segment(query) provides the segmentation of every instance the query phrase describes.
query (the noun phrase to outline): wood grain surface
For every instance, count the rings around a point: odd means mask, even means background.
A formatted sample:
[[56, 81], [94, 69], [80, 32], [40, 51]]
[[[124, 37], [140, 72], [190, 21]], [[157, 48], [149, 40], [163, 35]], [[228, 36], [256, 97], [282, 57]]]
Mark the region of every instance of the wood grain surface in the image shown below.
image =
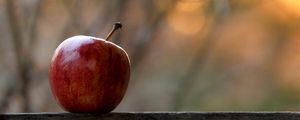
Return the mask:
[[10, 113], [0, 114], [0, 120], [300, 120], [300, 112], [128, 112], [124, 113], [119, 113], [97, 114], [89, 114], [69, 113]]

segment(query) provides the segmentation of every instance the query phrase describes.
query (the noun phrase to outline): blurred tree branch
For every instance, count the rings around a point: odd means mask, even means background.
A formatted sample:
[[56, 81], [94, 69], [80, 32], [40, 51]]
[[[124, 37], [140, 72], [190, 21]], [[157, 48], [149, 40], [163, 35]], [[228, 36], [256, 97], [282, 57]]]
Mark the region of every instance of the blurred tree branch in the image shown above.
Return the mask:
[[[27, 47], [27, 48], [32, 49], [36, 47], [34, 47], [36, 42], [37, 26], [39, 17], [42, 11], [42, 8], [44, 0], [38, 0], [36, 4], [34, 6], [32, 13], [32, 15], [28, 18], [29, 20], [27, 24], [28, 24], [28, 32], [29, 38], [28, 36], [29, 41]], [[31, 53], [31, 50], [27, 51], [30, 53]]]
[[4, 109], [11, 97], [13, 93], [14, 95], [13, 89], [17, 89], [17, 95], [21, 96], [22, 100], [21, 99], [22, 104], [21, 108], [23, 112], [27, 112], [31, 111], [30, 103], [29, 90], [29, 86], [31, 78], [30, 73], [32, 65], [31, 52], [31, 50], [36, 42], [36, 27], [38, 16], [39, 16], [43, 0], [38, 1], [34, 8], [32, 16], [29, 17], [29, 20], [27, 24], [29, 25], [28, 30], [29, 38], [28, 36], [29, 42], [27, 47], [24, 42], [25, 40], [24, 38], [25, 32], [21, 25], [21, 20], [25, 20], [18, 14], [17, 10], [19, 10], [20, 9], [16, 7], [16, 1], [12, 0], [6, 0], [6, 6], [7, 16], [11, 32], [13, 46], [16, 59], [16, 66], [19, 82], [17, 82], [17, 88], [11, 87], [10, 86], [5, 95], [7, 97], [1, 104], [2, 107], [1, 111], [5, 111], [2, 109]]
[[150, 11], [149, 7], [152, 8], [154, 7], [155, 7], [153, 1], [144, 1], [144, 9], [146, 12], [148, 18], [144, 19], [150, 21], [144, 21], [145, 25], [140, 25], [140, 28], [138, 28], [139, 33], [137, 35], [135, 39], [136, 39], [137, 43], [135, 44], [135, 48], [132, 54], [131, 54], [132, 68], [133, 72], [135, 70], [137, 66], [145, 56], [150, 48], [151, 44], [154, 40], [153, 40], [156, 36], [155, 34], [158, 30], [161, 25], [160, 23], [161, 21], [166, 15], [169, 11], [173, 10], [174, 4], [175, 6], [176, 0], [174, 3], [174, 1], [169, 3], [168, 8], [160, 11], [157, 9], [154, 10], [152, 9]]
[[[77, 33], [80, 31], [83, 26], [81, 25], [82, 23], [82, 11], [82, 2], [84, 2], [85, 1], [77, 0], [72, 0], [74, 4], [70, 5], [70, 1], [64, 0], [61, 1], [63, 5], [66, 9], [67, 12], [69, 16], [68, 23], [67, 21], [64, 27], [61, 35], [60, 42], [62, 41], [68, 36], [74, 32]], [[71, 31], [72, 30], [74, 31]]]
[[18, 71], [18, 75], [20, 80], [18, 86], [19, 89], [18, 92], [23, 99], [22, 102], [22, 109], [24, 112], [29, 111], [30, 107], [28, 104], [29, 104], [28, 89], [28, 82], [30, 79], [28, 75], [27, 61], [23, 60], [22, 43], [24, 40], [22, 34], [20, 23], [20, 19], [22, 18], [19, 18], [16, 11], [17, 9], [15, 6], [15, 1], [11, 0], [6, 0], [7, 12], [8, 17], [9, 21], [10, 28], [11, 30], [13, 43], [15, 51], [16, 63], [17, 61], [16, 66]]
[[[125, 7], [128, 1], [129, 0], [124, 0], [116, 2], [112, 2], [108, 0], [106, 0], [104, 3], [103, 7], [106, 7], [103, 12], [98, 11], [97, 17], [93, 20], [92, 19], [92, 23], [89, 26], [84, 29], [83, 29], [81, 33], [86, 34], [97, 34], [95, 35], [90, 35], [92, 36], [96, 36], [99, 34], [96, 32], [97, 33], [92, 33], [93, 31], [100, 31], [100, 33], [103, 32], [103, 29], [99, 29], [99, 28], [103, 28], [106, 24], [120, 21], [121, 23], [122, 21], [122, 13], [124, 13], [126, 7]], [[118, 44], [120, 41], [121, 40], [117, 38], [120, 37], [120, 34], [117, 34], [119, 35], [113, 38], [114, 43]], [[112, 20], [111, 21], [111, 22], [108, 21]]]
[[12, 37], [14, 48], [16, 53], [16, 57], [20, 57], [21, 52], [22, 40], [23, 40], [22, 37], [20, 24], [19, 20], [21, 19], [18, 16], [16, 12], [15, 3], [14, 3], [15, 1], [10, 0], [6, 0], [6, 7], [9, 23], [12, 35]]
[[[91, 24], [83, 30], [82, 31], [83, 34], [85, 35], [89, 35], [93, 34], [94, 29], [95, 30], [98, 30], [98, 28], [105, 25], [110, 19], [112, 13], [109, 11], [112, 11], [109, 6], [111, 5], [110, 2], [110, 0], [105, 0], [103, 7], [105, 7], [104, 11], [102, 12], [98, 11], [97, 17], [93, 20]], [[95, 36], [97, 36], [96, 34]]]
[[0, 113], [4, 113], [5, 111], [9, 106], [9, 104], [10, 100], [15, 93], [16, 91], [15, 86], [16, 85], [12, 83], [16, 83], [15, 80], [15, 79], [12, 74], [8, 79], [10, 79], [7, 81], [9, 81], [7, 85], [8, 86], [3, 96], [3, 98], [0, 104]]
[[[173, 100], [172, 106], [174, 106], [173, 110], [181, 110], [182, 107], [184, 103], [185, 97], [185, 96], [190, 90], [192, 84], [194, 84], [194, 81], [199, 73], [199, 72], [203, 67], [207, 58], [210, 53], [211, 50], [210, 50], [217, 41], [214, 38], [215, 33], [218, 31], [218, 27], [222, 22], [226, 15], [230, 14], [229, 13], [223, 11], [228, 11], [229, 7], [225, 7], [219, 4], [224, 4], [229, 5], [227, 0], [215, 0], [210, 2], [212, 2], [212, 3], [216, 18], [214, 20], [211, 24], [212, 24], [209, 29], [209, 33], [203, 40], [204, 42], [202, 46], [199, 46], [198, 53], [194, 58], [183, 76], [177, 80], [178, 82], [177, 90], [174, 95]], [[207, 29], [206, 27], [208, 23], [207, 22], [207, 16], [206, 17], [205, 23], [202, 29]], [[207, 93], [210, 91], [205, 90], [205, 92], [200, 92], [203, 93]], [[210, 88], [212, 87], [206, 87], [208, 88], [206, 89]], [[223, 3], [218, 3], [221, 2]], [[227, 10], [222, 10], [225, 9]], [[211, 84], [214, 85], [216, 84]]]

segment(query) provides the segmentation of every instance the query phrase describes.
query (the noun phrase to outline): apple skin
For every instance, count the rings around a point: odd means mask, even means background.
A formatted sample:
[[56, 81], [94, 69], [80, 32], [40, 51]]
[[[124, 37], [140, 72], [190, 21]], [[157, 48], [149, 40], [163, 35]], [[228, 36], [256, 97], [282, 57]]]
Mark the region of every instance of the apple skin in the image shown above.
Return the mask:
[[51, 63], [49, 71], [49, 80], [51, 89], [54, 97], [61, 107], [70, 112], [81, 113], [107, 113], [113, 110], [121, 101], [127, 89], [130, 77], [130, 62], [127, 53], [120, 47], [113, 43], [100, 38], [98, 38], [87, 36], [76, 36], [69, 38], [62, 42], [55, 51]]

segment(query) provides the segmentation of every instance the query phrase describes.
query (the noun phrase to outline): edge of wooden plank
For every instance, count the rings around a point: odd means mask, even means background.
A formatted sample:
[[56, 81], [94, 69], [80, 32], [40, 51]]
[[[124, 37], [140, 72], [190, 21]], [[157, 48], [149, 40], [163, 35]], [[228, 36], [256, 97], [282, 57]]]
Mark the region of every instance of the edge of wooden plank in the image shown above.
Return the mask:
[[8, 113], [0, 114], [0, 120], [19, 120], [23, 119], [46, 120], [66, 120], [70, 119], [77, 120], [114, 120], [139, 120], [143, 119], [148, 120], [195, 120], [193, 119], [202, 120], [250, 120], [248, 119], [255, 120], [293, 120], [300, 119], [300, 112], [281, 111], [275, 112], [238, 112], [233, 111], [217, 112], [150, 112], [115, 112], [104, 114], [90, 113], [86, 114], [78, 113], [70, 113], [62, 112], [64, 113], [53, 112], [31, 113]]

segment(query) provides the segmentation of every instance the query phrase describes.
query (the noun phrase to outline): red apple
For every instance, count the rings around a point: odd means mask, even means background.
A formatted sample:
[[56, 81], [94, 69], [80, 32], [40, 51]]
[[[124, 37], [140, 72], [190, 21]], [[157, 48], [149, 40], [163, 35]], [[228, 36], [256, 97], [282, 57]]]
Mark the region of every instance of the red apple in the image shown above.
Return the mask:
[[59, 45], [54, 54], [51, 63], [49, 73], [49, 79], [50, 85], [53, 95], [60, 106], [64, 108], [67, 111], [72, 112], [93, 113], [91, 112], [106, 113], [112, 111], [121, 101], [126, 91], [130, 77], [130, 62], [127, 53], [122, 48], [108, 40], [117, 28], [121, 28], [121, 23], [116, 23], [112, 31], [106, 39], [97, 38], [88, 36], [76, 36], [68, 38]]

